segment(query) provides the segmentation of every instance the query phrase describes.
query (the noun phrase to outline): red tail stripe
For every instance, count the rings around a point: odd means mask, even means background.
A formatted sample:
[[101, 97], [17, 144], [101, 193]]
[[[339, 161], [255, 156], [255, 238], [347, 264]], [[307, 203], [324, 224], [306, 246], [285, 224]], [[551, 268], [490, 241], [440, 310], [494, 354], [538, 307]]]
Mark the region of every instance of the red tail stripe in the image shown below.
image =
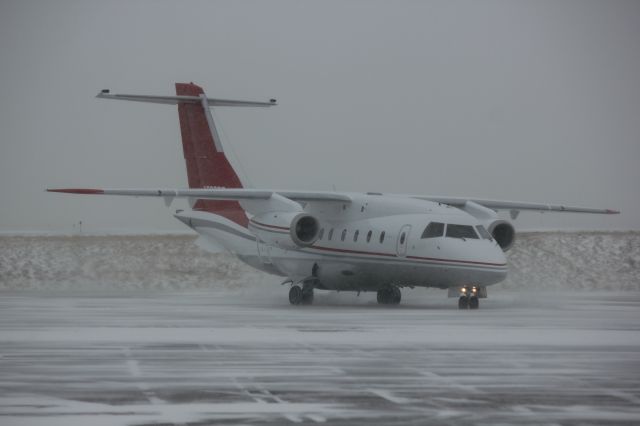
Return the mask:
[[[179, 103], [178, 108], [184, 156], [186, 162], [189, 188], [198, 188], [216, 187], [223, 188], [242, 188], [241, 182], [224, 153], [217, 150], [213, 135], [208, 123], [206, 112], [201, 104]], [[193, 207], [196, 210], [205, 211], [223, 216], [246, 228], [248, 224], [248, 219], [243, 209], [237, 201], [217, 200], [198, 200]], [[192, 83], [176, 83], [176, 95], [181, 96], [199, 96], [204, 94], [202, 88]]]

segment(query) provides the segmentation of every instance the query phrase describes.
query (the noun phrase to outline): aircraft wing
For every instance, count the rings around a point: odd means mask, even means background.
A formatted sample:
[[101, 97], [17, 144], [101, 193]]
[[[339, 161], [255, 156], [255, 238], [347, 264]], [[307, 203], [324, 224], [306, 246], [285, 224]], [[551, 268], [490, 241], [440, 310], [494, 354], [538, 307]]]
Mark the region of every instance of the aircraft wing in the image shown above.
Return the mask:
[[427, 196], [410, 196], [413, 198], [431, 201], [462, 208], [468, 200], [493, 210], [509, 210], [513, 211], [528, 210], [546, 212], [544, 211], [557, 212], [586, 213], [597, 214], [619, 214], [619, 211], [608, 209], [601, 209], [580, 207], [548, 204], [512, 201], [494, 200], [457, 197]]
[[298, 202], [326, 201], [348, 203], [352, 201], [348, 195], [338, 193], [326, 192], [284, 191], [267, 190], [245, 189], [227, 189], [223, 188], [209, 189], [99, 189], [77, 188], [66, 188], [64, 189], [46, 189], [50, 192], [91, 195], [106, 195], [162, 197], [171, 199], [176, 198], [208, 199], [213, 200], [236, 200], [238, 201], [267, 200], [271, 199], [274, 195], [279, 196]]
[[[349, 203], [353, 200], [349, 195], [337, 192], [324, 192], [277, 190], [243, 189], [227, 189], [223, 188], [209, 189], [104, 189], [67, 188], [63, 189], [47, 189], [48, 192], [79, 194], [106, 195], [162, 197], [169, 201], [175, 198], [250, 201], [268, 200], [278, 196], [297, 202], [336, 202]], [[493, 210], [508, 210], [516, 212], [521, 210], [601, 214], [619, 214], [619, 211], [608, 209], [600, 209], [539, 203], [455, 197], [411, 195], [405, 197], [441, 203], [456, 207], [463, 208], [468, 201], [473, 202]]]

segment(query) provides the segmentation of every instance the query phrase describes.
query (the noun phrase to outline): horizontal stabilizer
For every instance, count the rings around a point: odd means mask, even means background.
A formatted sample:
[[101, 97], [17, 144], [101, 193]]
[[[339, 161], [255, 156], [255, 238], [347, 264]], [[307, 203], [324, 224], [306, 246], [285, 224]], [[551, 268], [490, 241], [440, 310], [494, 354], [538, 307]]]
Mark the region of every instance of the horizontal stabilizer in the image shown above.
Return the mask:
[[[134, 101], [139, 102], [153, 103], [175, 105], [182, 103], [189, 103], [198, 104], [202, 103], [203, 98], [199, 96], [158, 96], [144, 95], [122, 94], [111, 94], [109, 90], [105, 89], [98, 93], [97, 98]], [[277, 105], [277, 101], [271, 98], [268, 102], [248, 101], [221, 99], [204, 97], [209, 106], [244, 107], [268, 107]]]

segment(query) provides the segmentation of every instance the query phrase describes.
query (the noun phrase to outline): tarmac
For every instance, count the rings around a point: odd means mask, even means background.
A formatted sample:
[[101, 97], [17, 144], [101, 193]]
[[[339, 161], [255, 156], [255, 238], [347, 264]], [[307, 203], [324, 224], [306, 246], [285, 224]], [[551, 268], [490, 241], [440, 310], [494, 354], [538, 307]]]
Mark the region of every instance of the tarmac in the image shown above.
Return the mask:
[[458, 311], [455, 299], [447, 299], [444, 291], [406, 290], [400, 306], [378, 306], [374, 294], [317, 294], [314, 306], [290, 306], [285, 287], [275, 286], [259, 291], [232, 292], [206, 291], [27, 292], [0, 291], [0, 425], [294, 424], [475, 425], [521, 424], [567, 425], [640, 424], [640, 295], [636, 292], [560, 293], [491, 292], [478, 311]]

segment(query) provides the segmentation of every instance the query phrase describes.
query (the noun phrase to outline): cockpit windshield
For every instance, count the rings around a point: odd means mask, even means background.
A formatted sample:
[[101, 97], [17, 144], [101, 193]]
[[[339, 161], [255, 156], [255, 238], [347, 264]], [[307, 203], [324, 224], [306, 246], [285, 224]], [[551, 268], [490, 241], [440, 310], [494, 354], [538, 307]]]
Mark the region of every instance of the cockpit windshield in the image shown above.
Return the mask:
[[493, 239], [490, 233], [481, 225], [477, 225], [476, 228], [481, 237], [484, 239], [492, 240]]
[[431, 222], [425, 229], [420, 239], [431, 238], [442, 237], [444, 234], [444, 223], [435, 222]]
[[473, 226], [468, 225], [464, 225], [448, 224], [446, 230], [446, 236], [454, 238], [475, 239], [479, 239], [479, 238], [474, 230]]

